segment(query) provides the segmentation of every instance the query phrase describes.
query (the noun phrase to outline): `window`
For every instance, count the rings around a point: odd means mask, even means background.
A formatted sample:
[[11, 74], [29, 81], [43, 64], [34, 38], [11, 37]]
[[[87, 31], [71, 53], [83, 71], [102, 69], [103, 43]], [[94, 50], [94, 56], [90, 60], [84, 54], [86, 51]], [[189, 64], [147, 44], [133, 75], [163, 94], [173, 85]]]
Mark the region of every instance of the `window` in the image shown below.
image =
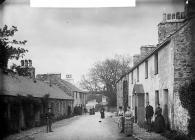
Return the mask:
[[132, 70], [131, 77], [131, 82], [133, 85], [133, 72]]
[[139, 82], [139, 67], [137, 67], [137, 82]]
[[145, 96], [146, 101], [145, 99], [146, 103], [146, 106], [148, 101], [149, 103], [149, 94], [147, 93], [145, 93], [146, 97]]
[[148, 60], [146, 60], [145, 63], [145, 79], [149, 78], [148, 77]]
[[155, 107], [156, 107], [158, 103], [159, 105], [159, 91], [157, 89], [155, 92]]
[[158, 53], [154, 55], [154, 73], [157, 74], [158, 74]]

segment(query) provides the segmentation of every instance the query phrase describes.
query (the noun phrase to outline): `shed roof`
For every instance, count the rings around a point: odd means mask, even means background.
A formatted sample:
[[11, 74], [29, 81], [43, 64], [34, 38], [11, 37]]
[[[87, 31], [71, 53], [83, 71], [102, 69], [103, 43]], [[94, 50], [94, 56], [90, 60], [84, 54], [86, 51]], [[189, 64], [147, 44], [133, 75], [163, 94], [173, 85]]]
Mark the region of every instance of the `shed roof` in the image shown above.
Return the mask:
[[42, 97], [47, 94], [51, 95], [49, 97], [49, 98], [62, 99], [68, 99], [72, 100], [73, 98], [65, 93], [65, 92], [55, 85], [49, 86], [49, 84], [43, 82], [38, 80], [35, 82], [31, 79], [21, 76], [10, 74], [4, 74], [1, 72], [0, 71], [1, 78], [0, 91], [1, 91], [0, 95], [10, 95], [15, 96], [19, 95], [24, 96], [31, 95], [34, 97]]

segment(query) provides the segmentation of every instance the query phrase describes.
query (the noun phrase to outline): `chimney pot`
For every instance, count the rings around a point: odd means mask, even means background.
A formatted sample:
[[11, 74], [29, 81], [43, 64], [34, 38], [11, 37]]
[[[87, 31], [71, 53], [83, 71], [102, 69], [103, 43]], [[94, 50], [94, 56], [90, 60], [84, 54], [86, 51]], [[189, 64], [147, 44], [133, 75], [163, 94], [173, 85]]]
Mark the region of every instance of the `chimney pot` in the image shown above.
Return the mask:
[[28, 67], [28, 60], [25, 60], [25, 67]]
[[138, 54], [136, 55], [134, 55], [133, 58], [133, 65], [137, 64], [138, 63], [140, 59], [140, 55]]
[[21, 60], [21, 65], [23, 68], [24, 64], [24, 60]]
[[167, 21], [166, 20], [166, 13], [163, 13], [163, 22]]
[[29, 67], [32, 67], [32, 60], [29, 59]]

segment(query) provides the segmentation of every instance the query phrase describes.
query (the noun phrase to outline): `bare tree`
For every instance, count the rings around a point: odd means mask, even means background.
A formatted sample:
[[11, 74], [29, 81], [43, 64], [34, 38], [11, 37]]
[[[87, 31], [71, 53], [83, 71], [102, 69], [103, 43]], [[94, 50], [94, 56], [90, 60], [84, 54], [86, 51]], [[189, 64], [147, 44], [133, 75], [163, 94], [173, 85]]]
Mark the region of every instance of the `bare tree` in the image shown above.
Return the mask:
[[99, 62], [96, 62], [87, 75], [82, 77], [81, 83], [80, 84], [83, 88], [88, 90], [92, 92], [93, 93], [101, 93], [109, 97], [109, 104], [112, 105], [116, 105], [116, 83], [119, 78], [124, 74], [130, 70], [130, 68], [132, 60], [130, 56], [115, 55], [115, 57], [113, 58], [107, 59], [103, 61]]

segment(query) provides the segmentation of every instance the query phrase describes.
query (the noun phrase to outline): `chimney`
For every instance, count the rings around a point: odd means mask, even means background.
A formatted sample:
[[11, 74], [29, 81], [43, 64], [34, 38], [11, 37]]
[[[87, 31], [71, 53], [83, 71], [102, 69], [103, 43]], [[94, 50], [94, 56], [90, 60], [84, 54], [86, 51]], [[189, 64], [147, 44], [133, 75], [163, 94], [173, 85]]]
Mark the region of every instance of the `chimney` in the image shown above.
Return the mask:
[[163, 21], [161, 22], [165, 22], [166, 20], [166, 13], [163, 13]]
[[195, 14], [195, 1], [193, 0], [186, 0], [185, 9], [185, 14], [187, 18], [193, 17]]
[[24, 67], [24, 60], [21, 60], [21, 66]]
[[32, 67], [32, 60], [29, 59], [28, 61], [29, 65], [29, 67]]
[[135, 65], [139, 62], [140, 58], [140, 56], [141, 55], [137, 54], [133, 56], [133, 65]]
[[28, 67], [28, 60], [25, 60], [25, 67]]
[[140, 50], [141, 58], [145, 57], [146, 55], [153, 51], [156, 47], [153, 45], [143, 45], [145, 46], [141, 46]]
[[165, 14], [164, 12], [163, 17], [162, 23], [161, 21], [158, 25], [158, 43], [160, 43], [165, 40], [168, 36], [180, 28], [183, 24], [184, 18], [185, 20], [185, 16], [184, 12], [178, 12], [174, 13], [169, 13]]

